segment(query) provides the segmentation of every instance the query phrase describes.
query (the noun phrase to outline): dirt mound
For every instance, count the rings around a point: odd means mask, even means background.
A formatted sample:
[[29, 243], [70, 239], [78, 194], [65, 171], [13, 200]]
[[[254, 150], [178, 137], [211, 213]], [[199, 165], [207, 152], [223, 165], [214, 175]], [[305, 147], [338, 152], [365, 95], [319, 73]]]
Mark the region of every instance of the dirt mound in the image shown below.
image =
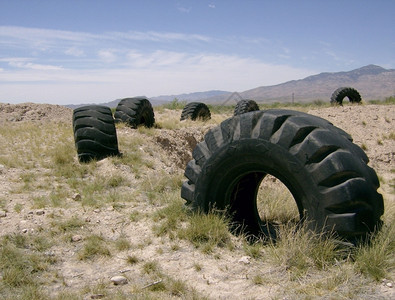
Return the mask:
[[72, 109], [60, 105], [42, 104], [31, 103], [13, 104], [8, 104], [0, 103], [0, 122], [8, 121], [9, 122], [34, 121], [45, 121], [68, 122], [71, 120], [72, 114]]

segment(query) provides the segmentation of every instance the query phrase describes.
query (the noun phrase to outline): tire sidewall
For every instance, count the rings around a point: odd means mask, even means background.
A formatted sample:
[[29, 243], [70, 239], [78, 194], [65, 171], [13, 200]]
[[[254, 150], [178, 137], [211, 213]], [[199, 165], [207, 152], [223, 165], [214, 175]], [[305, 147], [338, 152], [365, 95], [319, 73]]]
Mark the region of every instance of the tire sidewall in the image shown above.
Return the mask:
[[[285, 149], [278, 145], [274, 144], [269, 141], [260, 139], [244, 139], [237, 140], [222, 146], [206, 161], [202, 167], [201, 175], [196, 182], [195, 191], [200, 191], [195, 196], [195, 203], [207, 212], [212, 207], [219, 209], [224, 209], [230, 205], [229, 195], [229, 191], [232, 190], [239, 178], [244, 174], [252, 172], [262, 172], [270, 174], [279, 179], [289, 190], [292, 194], [297, 204], [300, 215], [304, 218], [309, 221], [308, 227], [324, 226], [325, 225], [316, 223], [325, 218], [316, 214], [321, 214], [318, 208], [318, 192], [315, 188], [316, 184], [306, 171], [301, 163]], [[256, 198], [254, 208], [256, 211]], [[254, 222], [260, 222], [258, 218]]]

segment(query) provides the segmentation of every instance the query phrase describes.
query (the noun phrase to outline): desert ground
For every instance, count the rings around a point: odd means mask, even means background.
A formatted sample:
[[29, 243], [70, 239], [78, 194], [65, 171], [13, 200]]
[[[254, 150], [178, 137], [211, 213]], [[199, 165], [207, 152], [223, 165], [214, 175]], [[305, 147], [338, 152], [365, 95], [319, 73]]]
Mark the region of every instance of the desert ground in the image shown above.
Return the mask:
[[[232, 115], [228, 112], [212, 114], [212, 119], [206, 122], [178, 121], [182, 110], [155, 109], [155, 118], [158, 126], [152, 129], [140, 128], [136, 130], [123, 125], [117, 125], [117, 134], [122, 158], [111, 157], [84, 165], [79, 164], [75, 149], [71, 122], [72, 110], [61, 106], [29, 103], [14, 105], [0, 103], [0, 259], [10, 265], [9, 269], [0, 266], [0, 298], [7, 299], [329, 299], [394, 299], [395, 265], [392, 259], [381, 277], [375, 278], [359, 270], [349, 254], [337, 256], [319, 267], [306, 258], [306, 266], [302, 268], [291, 267], [280, 256], [278, 246], [249, 245], [242, 236], [226, 235], [226, 241], [204, 247], [183, 237], [182, 231], [190, 225], [191, 217], [182, 211], [183, 201], [180, 197], [180, 185], [185, 179], [183, 175], [186, 164], [191, 158], [191, 151], [209, 129]], [[384, 225], [395, 220], [395, 155], [395, 105], [376, 105], [364, 104], [317, 108], [303, 108], [306, 112], [326, 119], [350, 134], [357, 145], [364, 149], [382, 184], [379, 190], [385, 201]], [[12, 277], [8, 271], [14, 268], [12, 256], [26, 266]], [[179, 221], [169, 216], [179, 213]], [[394, 237], [388, 242], [394, 247]]]

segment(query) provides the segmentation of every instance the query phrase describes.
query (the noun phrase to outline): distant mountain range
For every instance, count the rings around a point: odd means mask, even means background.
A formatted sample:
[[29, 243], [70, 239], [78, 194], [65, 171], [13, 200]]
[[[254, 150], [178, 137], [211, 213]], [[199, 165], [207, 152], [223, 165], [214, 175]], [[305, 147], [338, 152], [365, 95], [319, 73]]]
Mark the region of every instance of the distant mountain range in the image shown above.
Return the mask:
[[395, 69], [387, 69], [374, 65], [369, 65], [364, 67], [347, 72], [321, 73], [317, 75], [310, 76], [300, 80], [295, 80], [276, 85], [259, 87], [235, 94], [231, 98], [231, 93], [221, 95], [205, 99], [205, 103], [214, 104], [219, 104], [231, 99], [230, 103], [235, 102], [234, 100], [240, 100], [235, 96], [239, 96], [244, 99], [252, 99], [260, 103], [283, 102], [311, 102], [315, 100], [329, 101], [332, 94], [338, 87], [349, 86], [358, 90], [364, 100], [380, 100], [391, 96], [395, 96]]
[[[317, 75], [310, 76], [300, 80], [293, 80], [281, 84], [270, 86], [263, 86], [241, 92], [232, 92], [215, 90], [211, 91], [153, 97], [149, 99], [153, 106], [164, 104], [176, 98], [181, 101], [191, 102], [196, 101], [203, 102], [207, 104], [224, 104], [222, 103], [234, 104], [241, 99], [252, 99], [260, 103], [285, 102], [311, 102], [315, 100], [329, 101], [332, 94], [337, 88], [344, 86], [349, 86], [358, 90], [364, 100], [378, 100], [395, 95], [395, 69], [386, 69], [376, 65], [369, 65], [361, 68], [346, 72], [321, 73]], [[99, 104], [111, 107], [116, 107], [120, 99], [117, 99], [110, 102]], [[80, 105], [66, 105], [67, 107], [74, 108], [88, 104], [82, 104]]]

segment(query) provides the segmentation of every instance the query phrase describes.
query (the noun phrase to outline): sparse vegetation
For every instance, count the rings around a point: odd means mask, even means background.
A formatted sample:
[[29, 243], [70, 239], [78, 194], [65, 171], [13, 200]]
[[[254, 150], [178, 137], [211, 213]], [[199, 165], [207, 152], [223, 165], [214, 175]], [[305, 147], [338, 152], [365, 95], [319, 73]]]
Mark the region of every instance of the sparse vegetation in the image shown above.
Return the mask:
[[91, 259], [98, 255], [101, 256], [110, 256], [111, 254], [110, 250], [109, 250], [103, 237], [96, 235], [91, 235], [86, 238], [85, 241], [83, 248], [79, 251], [78, 258], [81, 260]]
[[386, 99], [382, 100], [372, 100], [368, 101], [370, 105], [371, 104], [376, 104], [387, 105], [391, 105], [395, 104], [395, 97], [387, 97]]
[[[335, 299], [376, 298], [392, 291], [383, 284], [383, 280], [393, 283], [395, 279], [395, 213], [393, 176], [395, 168], [388, 167], [388, 172], [378, 172], [385, 201], [384, 223], [381, 231], [356, 247], [332, 236], [313, 233], [300, 224], [295, 202], [288, 190], [268, 175], [258, 191], [258, 209], [263, 219], [277, 223], [279, 239], [251, 241], [240, 235], [232, 235], [228, 218], [213, 212], [209, 214], [190, 213], [180, 195], [180, 187], [185, 179], [183, 166], [175, 166], [171, 159], [179, 154], [177, 146], [167, 151], [156, 138], [176, 139], [169, 132], [193, 131], [196, 137], [202, 138], [205, 131], [233, 114], [234, 106], [210, 106], [212, 120], [205, 122], [178, 121], [185, 102], [176, 100], [155, 110], [156, 127], [132, 129], [122, 124], [117, 124], [119, 148], [123, 155], [83, 164], [78, 163], [70, 123], [63, 123], [5, 122], [0, 127], [0, 171], [3, 193], [0, 197], [0, 211], [6, 212], [6, 217], [0, 219], [1, 228], [0, 245], [0, 299], [77, 299], [99, 297], [111, 299], [202, 299], [216, 289], [219, 280], [230, 289], [226, 295], [230, 298], [239, 296], [237, 286], [259, 296], [270, 286], [271, 299], [313, 299], [326, 297]], [[392, 129], [376, 135], [372, 141], [357, 141], [366, 152], [393, 145], [395, 133]], [[306, 111], [310, 109], [326, 109], [331, 104], [318, 100], [313, 103], [259, 104], [261, 109], [284, 108]], [[109, 279], [116, 275], [123, 275], [129, 280], [127, 285], [114, 287]], [[370, 130], [369, 117], [353, 122], [365, 131]], [[391, 125], [391, 115], [387, 114], [380, 119], [387, 126]], [[379, 104], [394, 105], [394, 97], [379, 102]], [[244, 256], [249, 256], [250, 264], [237, 262]], [[372, 165], [375, 169], [378, 163], [373, 157]]]
[[181, 229], [178, 234], [179, 238], [185, 239], [191, 242], [196, 248], [201, 248], [203, 252], [207, 253], [211, 253], [215, 247], [220, 247], [231, 246], [231, 242], [229, 228], [229, 222], [224, 216], [213, 213], [207, 214], [196, 214], [192, 215], [189, 219], [189, 223], [186, 228]]
[[128, 255], [127, 258], [127, 263], [131, 265], [133, 265], [139, 262], [139, 260], [137, 256], [133, 255]]

